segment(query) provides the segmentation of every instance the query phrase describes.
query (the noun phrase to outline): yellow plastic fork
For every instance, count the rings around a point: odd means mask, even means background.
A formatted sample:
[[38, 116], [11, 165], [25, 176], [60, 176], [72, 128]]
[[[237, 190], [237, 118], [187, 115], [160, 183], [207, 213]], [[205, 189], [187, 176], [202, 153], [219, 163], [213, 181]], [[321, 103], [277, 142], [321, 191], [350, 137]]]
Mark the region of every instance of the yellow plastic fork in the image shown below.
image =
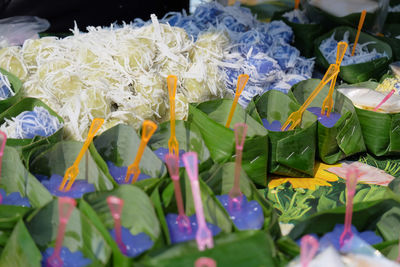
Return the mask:
[[135, 183], [138, 178], [140, 173], [139, 164], [144, 151], [149, 140], [157, 128], [157, 125], [153, 122], [149, 120], [145, 120], [143, 123], [142, 128], [142, 132], [141, 141], [139, 146], [138, 151], [135, 157], [134, 162], [130, 165], [128, 167], [125, 179], [126, 184], [128, 182], [130, 178], [133, 174], [132, 184]]
[[231, 122], [235, 111], [236, 106], [238, 102], [240, 96], [249, 79], [249, 75], [245, 74], [240, 74], [238, 77], [236, 91], [234, 99], [228, 117], [225, 127], [228, 128], [229, 128]]
[[176, 138], [175, 133], [175, 101], [177, 82], [178, 78], [174, 75], [169, 75], [167, 78], [167, 83], [169, 96], [170, 108], [170, 137], [168, 143], [169, 153], [175, 155], [179, 157], [179, 144]]
[[82, 148], [74, 162], [66, 171], [62, 182], [59, 188], [60, 191], [63, 191], [66, 183], [69, 181], [66, 188], [65, 187], [65, 191], [69, 191], [73, 184], [76, 178], [79, 173], [79, 164], [82, 158], [86, 152], [95, 135], [104, 123], [104, 119], [100, 118], [95, 118], [92, 122], [92, 123], [90, 127], [88, 135], [82, 147]]
[[320, 83], [318, 85], [311, 94], [306, 100], [300, 108], [296, 111], [290, 114], [290, 115], [284, 124], [281, 129], [283, 131], [290, 125], [289, 129], [287, 130], [292, 130], [298, 125], [299, 125], [302, 119], [302, 116], [304, 112], [309, 105], [314, 99], [321, 90], [329, 81], [333, 79], [334, 75], [336, 75], [339, 71], [339, 67], [335, 64], [331, 64], [328, 69]]
[[[333, 78], [330, 84], [330, 87], [329, 92], [327, 96], [324, 100], [321, 109], [321, 115], [324, 115], [326, 111], [326, 116], [329, 117], [333, 107], [333, 92], [335, 87], [336, 81], [338, 74], [336, 74]], [[340, 72], [340, 66], [343, 59], [346, 51], [349, 45], [345, 42], [339, 42], [337, 46], [336, 66], [337, 65], [339, 69]]]

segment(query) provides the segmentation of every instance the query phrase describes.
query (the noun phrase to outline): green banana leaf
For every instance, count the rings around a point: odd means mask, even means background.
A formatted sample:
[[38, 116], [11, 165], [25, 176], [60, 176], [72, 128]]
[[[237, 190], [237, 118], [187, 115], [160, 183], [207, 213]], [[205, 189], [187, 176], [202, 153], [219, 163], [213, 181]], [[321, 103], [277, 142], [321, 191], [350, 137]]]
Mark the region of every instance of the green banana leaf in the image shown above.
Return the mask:
[[[110, 161], [119, 166], [128, 166], [133, 163], [140, 144], [140, 138], [132, 127], [124, 124], [119, 124], [109, 129], [94, 139], [93, 143], [100, 156], [106, 161]], [[158, 178], [164, 176], [166, 173], [166, 167], [163, 163], [152, 151], [149, 147], [146, 147], [139, 165], [141, 171], [146, 174], [154, 178]]]
[[[280, 175], [295, 177], [306, 177], [313, 176], [314, 172], [314, 167], [316, 146], [317, 118], [311, 113], [305, 110], [300, 126], [291, 131], [278, 132], [270, 131], [268, 133], [269, 150], [268, 161], [268, 168], [269, 172]], [[259, 97], [255, 99], [257, 110], [261, 117], [271, 122], [277, 119], [283, 125], [291, 113], [299, 109], [300, 105], [284, 93], [274, 90], [270, 90]]]
[[147, 234], [153, 241], [157, 244], [161, 237], [161, 231], [160, 224], [157, 218], [152, 202], [145, 192], [140, 189], [135, 185], [122, 185], [113, 191], [97, 193], [98, 192], [85, 195], [84, 200], [92, 208], [92, 212], [88, 211], [86, 206], [84, 212], [89, 214], [93, 212], [96, 214], [105, 227], [106, 231], [103, 235], [113, 248], [114, 254], [116, 249], [121, 261], [129, 262], [129, 259], [121, 254], [116, 243], [109, 234], [109, 230], [114, 229], [114, 222], [106, 200], [108, 196], [115, 196], [121, 198], [125, 203], [122, 211], [121, 220], [122, 226], [129, 229], [132, 234], [135, 235], [143, 232]]
[[[400, 155], [400, 113], [396, 113], [392, 114], [375, 112], [368, 110], [366, 110], [355, 107], [356, 113], [361, 126], [364, 141], [368, 152], [376, 156], [381, 156]], [[347, 85], [342, 85], [338, 87], [343, 89], [350, 88], [368, 88], [374, 90], [378, 85], [378, 83], [372, 82], [363, 82], [365, 83], [355, 84], [351, 86]]]
[[[225, 126], [229, 116], [229, 113], [233, 103], [233, 99], [218, 99], [200, 103], [195, 107], [208, 115], [208, 117], [222, 125]], [[233, 129], [236, 123], [241, 123], [245, 122], [248, 127], [247, 132], [247, 136], [251, 137], [257, 135], [262, 136], [267, 134], [268, 132], [260, 123], [251, 116], [239, 105], [237, 105], [233, 116], [230, 124], [230, 128]]]
[[[361, 44], [369, 42], [374, 42], [366, 46], [370, 51], [373, 49], [380, 53], [386, 52], [388, 58], [384, 57], [377, 59], [368, 62], [344, 66], [340, 67], [339, 76], [348, 83], [357, 83], [369, 80], [370, 79], [378, 79], [387, 71], [389, 63], [392, 61], [392, 49], [388, 44], [368, 34], [361, 32], [360, 34], [358, 43]], [[316, 39], [314, 43], [315, 45], [315, 49], [316, 63], [326, 69], [330, 66], [320, 50], [319, 47], [323, 40], [328, 39], [335, 32], [335, 40], [341, 41], [345, 32], [349, 31], [349, 42], [354, 43], [354, 40], [357, 33], [356, 29], [348, 27], [338, 27]]]
[[154, 252], [141, 262], [145, 266], [152, 266], [163, 267], [172, 266], [179, 267], [194, 266], [195, 261], [200, 257], [209, 257], [215, 260], [218, 267], [245, 266], [268, 266], [273, 267], [278, 265], [275, 258], [277, 253], [272, 239], [267, 232], [259, 231], [243, 231], [227, 235], [222, 235], [214, 239], [214, 247], [203, 251], [199, 251], [194, 241], [178, 244], [168, 249]]
[[[360, 202], [354, 204], [353, 209], [353, 217], [352, 224], [360, 231], [370, 230], [375, 231], [381, 235], [384, 241], [389, 241], [398, 240], [399, 236], [399, 229], [392, 227], [393, 219], [397, 220], [398, 225], [400, 222], [400, 216], [393, 216], [393, 213], [398, 213], [400, 206], [399, 198], [394, 196], [390, 189], [387, 189], [386, 197], [380, 200]], [[332, 230], [336, 224], [343, 224], [344, 221], [346, 206], [341, 206], [336, 208], [316, 213], [297, 223], [290, 233], [289, 236], [295, 240], [306, 234], [314, 233], [318, 235], [322, 235]]]
[[[103, 266], [110, 262], [112, 251], [105, 239], [93, 223], [95, 217], [89, 218], [76, 207], [72, 212], [66, 227], [65, 234], [63, 242], [63, 246], [68, 248], [72, 252], [79, 250], [83, 253], [84, 257], [90, 259], [92, 263], [87, 266]], [[37, 210], [26, 219], [26, 225], [34, 241], [40, 250], [43, 251], [48, 247], [56, 246], [55, 245], [59, 224], [58, 200], [56, 199]]]
[[[72, 165], [82, 148], [83, 142], [73, 141], [61, 141], [52, 146], [48, 149], [36, 155], [36, 157], [30, 159], [29, 166], [29, 170], [36, 175], [42, 175], [50, 177], [53, 174], [57, 174], [61, 176], [64, 176], [66, 169]], [[78, 180], [85, 180], [94, 185], [97, 191], [111, 190], [117, 184], [108, 172], [107, 166], [95, 149], [93, 144], [91, 144], [88, 151], [79, 164], [79, 173], [76, 178]]]
[[[262, 208], [265, 217], [263, 229], [266, 229], [271, 235], [274, 239], [280, 236], [280, 231], [278, 223], [278, 218], [276, 213], [272, 205], [259, 193], [254, 185], [243, 170], [241, 170], [240, 179], [240, 188], [241, 192], [245, 195], [248, 201], [254, 200], [258, 202]], [[216, 195], [223, 195], [228, 194], [232, 188], [234, 183], [235, 167], [235, 163], [230, 162], [222, 165], [215, 164], [210, 170], [200, 174], [203, 180], [211, 189]]]
[[303, 56], [308, 57], [314, 57], [314, 45], [313, 41], [318, 37], [324, 32], [324, 28], [321, 24], [317, 23], [304, 24], [291, 22], [287, 18], [283, 17], [284, 14], [293, 10], [294, 9], [288, 9], [283, 11], [275, 12], [271, 20], [282, 20], [286, 24], [292, 28], [294, 35], [294, 45], [300, 52]]
[[21, 161], [18, 153], [16, 149], [12, 147], [5, 146], [2, 162], [0, 185], [9, 194], [13, 192], [19, 192], [22, 197], [26, 197], [29, 199], [31, 206], [35, 208], [40, 207], [46, 204], [52, 200], [52, 196], [42, 184], [30, 173], [27, 170]]
[[[177, 204], [175, 199], [173, 182], [170, 178], [166, 178], [154, 191], [151, 196], [152, 201], [155, 206], [156, 211], [159, 218], [165, 239], [168, 244], [171, 244], [171, 241], [168, 226], [165, 218], [166, 214], [173, 213], [178, 214]], [[228, 233], [232, 231], [232, 227], [233, 225], [227, 213], [215, 196], [211, 189], [199, 178], [200, 190], [204, 213], [206, 221], [219, 227], [224, 233]], [[185, 212], [187, 216], [192, 216], [195, 212], [193, 199], [190, 182], [185, 171], [181, 167], [180, 176], [180, 182], [183, 200], [185, 208]]]
[[[390, 246], [399, 242], [399, 228], [392, 225], [398, 225], [400, 222], [400, 206], [399, 199], [394, 199], [388, 196], [388, 198], [381, 200], [358, 203], [354, 204], [353, 213], [353, 219], [352, 223], [360, 232], [368, 230], [374, 231], [383, 238], [383, 242], [373, 246], [382, 252], [386, 256], [395, 261], [397, 255], [392, 255]], [[322, 235], [332, 230], [336, 224], [344, 224], [345, 209], [345, 205], [328, 211], [320, 212], [309, 217], [296, 225], [290, 233], [289, 236], [296, 240], [306, 234], [314, 233], [318, 235]]]
[[[388, 12], [385, 23], [390, 24], [396, 23], [400, 23], [400, 12]], [[400, 0], [390, 0], [390, 2], [389, 6], [393, 7], [399, 5], [400, 5]], [[386, 28], [386, 25], [383, 27]]]
[[108, 196], [115, 196], [124, 200], [124, 206], [122, 211], [121, 220], [122, 226], [128, 228], [133, 235], [143, 232], [150, 236], [154, 240], [158, 239], [161, 233], [160, 225], [157, 218], [153, 205], [146, 193], [136, 186], [134, 185], [122, 185], [112, 191], [102, 192], [97, 192], [86, 194], [83, 199], [94, 209], [106, 228], [111, 230], [114, 226], [114, 222], [106, 200]]
[[[226, 121], [225, 117], [218, 117], [218, 114], [229, 114], [228, 102], [223, 101], [221, 105], [214, 105], [218, 102], [206, 102], [201, 106], [205, 111], [208, 104], [209, 103], [217, 108], [221, 107], [221, 111], [210, 112], [210, 115], [219, 121], [214, 120], [205, 113], [192, 105], [189, 105], [189, 116], [188, 121], [193, 123], [199, 128], [206, 145], [214, 162], [221, 163], [229, 161], [234, 161], [235, 147], [235, 141], [234, 132], [224, 126]], [[244, 145], [242, 166], [246, 173], [253, 182], [259, 185], [266, 186], [268, 149], [268, 141], [267, 132], [258, 125], [256, 120], [244, 111], [241, 107], [237, 106], [231, 125], [232, 126], [237, 122], [244, 122], [248, 124], [248, 133]]]
[[15, 225], [31, 210], [31, 208], [19, 206], [7, 205], [0, 205], [0, 253], [6, 245]]
[[41, 267], [41, 262], [42, 256], [39, 250], [36, 246], [34, 242], [22, 220], [19, 220], [14, 229], [1, 255], [0, 260], [0, 266], [6, 266], [23, 267], [34, 266]]
[[106, 227], [102, 222], [95, 210], [83, 199], [80, 199], [79, 204], [79, 210], [88, 218], [92, 218], [91, 222], [101, 234], [105, 240], [112, 250], [112, 258], [113, 266], [127, 267], [132, 265], [131, 259], [127, 257], [122, 253]]
[[388, 114], [376, 112], [371, 111], [362, 109], [355, 107], [361, 125], [363, 136], [366, 146], [369, 152], [377, 156], [400, 155], [400, 113], [392, 114]]
[[[319, 122], [317, 128], [318, 154], [322, 161], [328, 164], [334, 164], [340, 160], [357, 153], [367, 151], [363, 140], [360, 123], [359, 123], [355, 109], [351, 101], [343, 95], [335, 90], [333, 93], [334, 106], [332, 112], [340, 113], [341, 117], [333, 127], [329, 128], [326, 127]], [[289, 94], [293, 96], [302, 105], [319, 83], [320, 79], [310, 79], [301, 82], [293, 86]], [[308, 107], [321, 107], [324, 100], [327, 96], [329, 91], [329, 85], [326, 85]]]
[[[307, 16], [322, 24], [326, 32], [336, 27], [341, 26], [348, 26], [353, 28], [357, 28], [361, 16], [361, 12], [355, 13], [350, 14], [346, 16], [340, 17], [333, 15], [317, 7], [307, 3], [307, 1], [304, 1], [305, 5], [305, 8], [307, 12]], [[374, 12], [367, 12], [366, 15], [363, 26], [363, 30], [364, 29], [371, 31], [376, 31], [378, 26], [376, 23], [377, 18], [379, 15], [379, 10], [378, 10]]]
[[400, 59], [400, 40], [398, 36], [400, 36], [400, 12], [397, 12], [399, 19], [398, 23], [396, 24], [386, 24], [383, 30], [383, 32], [384, 36], [377, 36], [377, 38], [385, 42], [391, 46], [393, 54], [393, 60], [395, 61], [399, 61]]
[[21, 91], [22, 86], [22, 82], [14, 75], [1, 68], [0, 69], [0, 73], [1, 73], [7, 77], [11, 85], [11, 87], [15, 94], [12, 96], [6, 99], [2, 100], [0, 100], [0, 113], [1, 113], [19, 101], [22, 97], [22, 89]]
[[[177, 120], [175, 130], [175, 135], [179, 144], [179, 149], [186, 151], [184, 152], [192, 151], [196, 152], [201, 163], [209, 159], [210, 157], [210, 153], [207, 148], [201, 135], [200, 131], [194, 123], [183, 121]], [[157, 129], [157, 130], [149, 141], [149, 145], [154, 151], [161, 147], [168, 148], [168, 141], [170, 137], [170, 125], [169, 121], [160, 124]]]
[[245, 5], [247, 4], [241, 5], [250, 9], [252, 13], [256, 15], [258, 20], [265, 21], [270, 21], [273, 16], [275, 12], [286, 10], [290, 8], [294, 8], [294, 2], [290, 0], [269, 0], [265, 1], [261, 1], [261, 3], [254, 5]]
[[[27, 160], [31, 151], [37, 147], [48, 144], [53, 144], [61, 140], [63, 136], [63, 127], [56, 132], [52, 135], [48, 137], [37, 136], [32, 139], [19, 139], [7, 138], [7, 145], [15, 147], [19, 152], [22, 156], [25, 161]], [[2, 113], [0, 115], [0, 124], [4, 123], [6, 119], [10, 119], [17, 116], [22, 112], [27, 111], [32, 111], [36, 105], [44, 108], [48, 110], [51, 115], [57, 117], [62, 124], [65, 121], [54, 111], [44, 103], [40, 100], [35, 98], [23, 98], [23, 99]]]

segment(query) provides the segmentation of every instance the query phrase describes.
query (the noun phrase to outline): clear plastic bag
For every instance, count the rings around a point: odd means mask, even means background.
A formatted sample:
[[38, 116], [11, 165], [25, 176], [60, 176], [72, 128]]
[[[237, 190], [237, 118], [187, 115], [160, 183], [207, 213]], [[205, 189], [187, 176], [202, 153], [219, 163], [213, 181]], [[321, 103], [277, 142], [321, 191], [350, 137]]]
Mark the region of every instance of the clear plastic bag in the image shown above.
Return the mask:
[[16, 16], [3, 19], [0, 19], [0, 47], [3, 47], [17, 45], [22, 45], [26, 39], [35, 39], [39, 37], [37, 34], [46, 30], [50, 27], [50, 23], [45, 19], [40, 18], [35, 16]]
[[381, 32], [388, 13], [389, 0], [338, 0], [334, 1], [330, 0], [302, 0], [302, 5], [306, 10], [307, 16], [312, 18], [318, 22], [322, 23], [330, 28], [345, 25], [357, 28], [358, 22], [360, 17], [361, 11], [365, 9], [368, 12], [364, 24], [363, 29], [373, 33]]

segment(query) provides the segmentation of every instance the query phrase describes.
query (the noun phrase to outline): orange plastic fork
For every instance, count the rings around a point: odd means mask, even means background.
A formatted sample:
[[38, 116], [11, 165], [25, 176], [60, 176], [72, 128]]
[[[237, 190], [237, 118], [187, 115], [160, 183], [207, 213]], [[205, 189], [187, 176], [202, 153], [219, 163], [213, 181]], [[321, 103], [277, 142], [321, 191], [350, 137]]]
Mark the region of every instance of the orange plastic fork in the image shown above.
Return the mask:
[[79, 173], [79, 164], [82, 158], [86, 152], [95, 135], [104, 123], [104, 119], [100, 118], [95, 118], [92, 122], [88, 135], [82, 147], [82, 148], [74, 162], [66, 171], [62, 182], [59, 188], [60, 191], [64, 190], [65, 185], [69, 179], [69, 183], [65, 189], [66, 192], [69, 191]]
[[335, 64], [331, 64], [328, 69], [320, 83], [318, 85], [311, 94], [306, 100], [300, 108], [296, 111], [290, 114], [290, 115], [284, 124], [281, 129], [283, 132], [290, 124], [289, 130], [293, 130], [297, 125], [299, 125], [302, 119], [302, 116], [304, 112], [309, 105], [314, 99], [324, 86], [339, 72], [339, 67]]
[[300, 0], [295, 0], [295, 9], [298, 9], [299, 8]]
[[363, 10], [361, 13], [360, 19], [359, 21], [357, 33], [355, 39], [353, 46], [353, 47], [352, 51], [351, 56], [354, 56], [356, 47], [358, 42], [361, 30], [366, 16], [366, 10]]
[[170, 138], [168, 142], [169, 154], [173, 154], [179, 157], [179, 144], [176, 138], [175, 133], [175, 101], [177, 82], [178, 78], [174, 75], [169, 75], [167, 78], [167, 83], [169, 96], [170, 108]]
[[[333, 78], [330, 84], [330, 87], [329, 92], [327, 96], [324, 100], [321, 109], [321, 115], [324, 115], [326, 111], [326, 116], [329, 117], [333, 107], [333, 92], [336, 84], [336, 80], [338, 75], [337, 73]], [[338, 67], [340, 72], [340, 66], [343, 59], [346, 51], [349, 45], [345, 42], [340, 42], [337, 45], [337, 49], [336, 64]]]
[[240, 96], [249, 79], [249, 75], [245, 74], [240, 74], [238, 77], [236, 91], [234, 99], [228, 117], [225, 127], [228, 128], [229, 128], [231, 122], [235, 111], [236, 106], [238, 102]]
[[129, 182], [130, 177], [133, 175], [132, 184], [135, 183], [138, 178], [140, 173], [139, 164], [144, 151], [149, 140], [157, 128], [157, 125], [153, 122], [149, 120], [145, 120], [143, 123], [142, 128], [142, 132], [141, 141], [139, 146], [138, 151], [132, 164], [128, 166], [126, 175], [125, 180], [126, 183]]

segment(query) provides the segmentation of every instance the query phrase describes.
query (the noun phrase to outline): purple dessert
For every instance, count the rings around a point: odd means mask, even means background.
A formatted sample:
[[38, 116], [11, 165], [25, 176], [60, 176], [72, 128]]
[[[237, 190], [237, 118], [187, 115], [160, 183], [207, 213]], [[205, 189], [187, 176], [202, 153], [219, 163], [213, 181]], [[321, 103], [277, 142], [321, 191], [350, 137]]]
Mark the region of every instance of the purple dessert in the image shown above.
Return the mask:
[[[91, 260], [84, 257], [81, 251], [79, 251], [71, 252], [68, 248], [64, 247], [62, 247], [60, 253], [60, 257], [63, 261], [63, 267], [83, 267], [88, 265], [91, 264]], [[42, 259], [41, 266], [46, 267], [46, 262], [48, 258], [52, 255], [54, 251], [54, 247], [48, 247], [42, 254], [43, 258]]]
[[[319, 239], [321, 249], [322, 248], [326, 248], [330, 245], [334, 246], [337, 250], [340, 250], [340, 237], [344, 229], [344, 225], [342, 224], [336, 224], [332, 232], [329, 232]], [[352, 233], [357, 236], [363, 240], [367, 243], [371, 245], [377, 244], [383, 241], [381, 237], [377, 236], [373, 231], [369, 231], [359, 232], [358, 231], [355, 226], [352, 225], [351, 228]]]
[[321, 115], [321, 108], [317, 107], [311, 107], [307, 109], [307, 110], [314, 114], [314, 115], [318, 117], [318, 121], [324, 126], [328, 128], [329, 128], [333, 127], [340, 118], [342, 116], [338, 113], [332, 112], [331, 113], [329, 117], [327, 117], [325, 112], [325, 115]]
[[[119, 184], [128, 184], [131, 182], [132, 178], [126, 183], [125, 180], [128, 167], [126, 166], [119, 167], [115, 165], [114, 164], [113, 162], [109, 161], [107, 161], [107, 165], [110, 173], [114, 180]], [[149, 178], [150, 178], [150, 176], [143, 173], [140, 173], [138, 178], [137, 181], [143, 180]]]
[[270, 124], [267, 119], [262, 119], [263, 124], [264, 128], [265, 128], [270, 131], [280, 132], [281, 130], [282, 125], [281, 125], [280, 121], [274, 120], [276, 121], [274, 121]]
[[47, 180], [42, 180], [42, 184], [46, 187], [51, 194], [55, 196], [62, 197], [81, 198], [85, 193], [94, 192], [95, 188], [93, 184], [91, 184], [84, 180], [75, 180], [72, 186], [69, 191], [63, 192], [65, 191], [60, 191], [59, 188], [62, 182], [63, 178], [62, 176], [55, 174], [54, 174]]
[[[144, 233], [140, 233], [136, 235], [132, 235], [129, 229], [125, 228], [126, 227], [121, 227], [121, 230], [122, 240], [126, 248], [126, 251], [125, 255], [129, 257], [135, 257], [148, 250], [152, 247], [154, 243], [148, 235]], [[116, 240], [115, 233], [115, 229], [111, 229], [113, 230], [110, 230], [110, 234], [114, 240]]]
[[29, 200], [27, 197], [22, 197], [20, 193], [18, 192], [13, 192], [8, 195], [7, 195], [5, 190], [4, 189], [0, 189], [1, 199], [0, 204], [3, 205], [10, 205], [27, 207], [31, 207]]
[[242, 200], [239, 207], [229, 207], [229, 195], [222, 195], [220, 196], [216, 196], [228, 213], [231, 219], [239, 230], [258, 230], [262, 228], [264, 222], [264, 218], [263, 211], [261, 206], [258, 202], [254, 200], [248, 202], [246, 196], [242, 195]]
[[[189, 233], [181, 231], [178, 225], [177, 219], [178, 215], [170, 213], [166, 215], [166, 218], [167, 224], [169, 231], [170, 235], [172, 244], [188, 241], [193, 240], [195, 239], [198, 227], [197, 224], [196, 216], [195, 214], [191, 216], [188, 217], [190, 221], [191, 228], [191, 232]], [[214, 236], [220, 233], [221, 229], [217, 226], [207, 222], [207, 226], [210, 230]]]
[[[161, 147], [154, 151], [154, 152], [160, 160], [164, 162], [165, 164], [165, 156], [169, 153], [169, 149], [167, 148]], [[183, 164], [182, 156], [185, 152], [185, 151], [180, 149], [179, 152], [179, 167], [184, 167], [184, 162]]]

